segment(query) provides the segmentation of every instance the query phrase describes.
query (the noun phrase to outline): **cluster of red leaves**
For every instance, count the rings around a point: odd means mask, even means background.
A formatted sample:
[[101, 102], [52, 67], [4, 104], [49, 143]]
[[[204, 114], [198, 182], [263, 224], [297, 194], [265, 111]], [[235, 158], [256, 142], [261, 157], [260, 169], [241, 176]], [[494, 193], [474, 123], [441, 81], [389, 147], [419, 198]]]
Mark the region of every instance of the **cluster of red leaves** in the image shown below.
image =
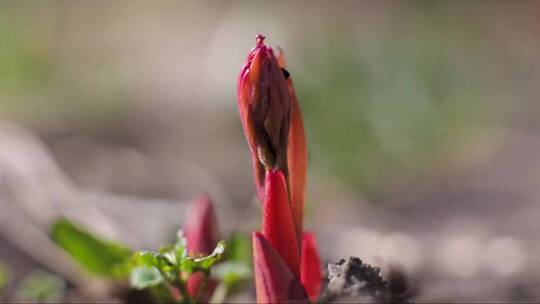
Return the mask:
[[296, 301], [305, 302], [314, 301], [319, 296], [321, 281], [320, 261], [317, 253], [314, 234], [303, 231], [303, 214], [304, 196], [307, 165], [307, 155], [303, 123], [300, 109], [289, 73], [285, 70], [283, 52], [275, 56], [273, 50], [264, 44], [264, 37], [259, 35], [255, 46], [248, 55], [247, 59], [238, 79], [238, 103], [240, 116], [252, 157], [255, 184], [259, 198], [263, 205], [262, 231], [253, 233], [253, 252], [257, 299], [258, 303], [270, 303]]
[[[254, 268], [257, 302], [262, 303], [303, 302], [315, 301], [319, 297], [321, 286], [321, 268], [314, 235], [303, 230], [303, 212], [307, 162], [307, 153], [302, 116], [291, 79], [285, 68], [283, 53], [275, 57], [273, 49], [264, 44], [264, 36], [258, 35], [256, 45], [250, 52], [238, 79], [238, 104], [241, 121], [251, 152], [256, 190], [263, 207], [262, 231], [252, 233]], [[184, 230], [190, 254], [210, 254], [220, 237], [216, 217], [209, 199], [204, 195], [192, 201]], [[194, 273], [188, 278], [187, 290], [191, 296], [197, 296], [203, 279], [203, 273]], [[201, 294], [203, 301], [207, 300], [215, 285], [211, 280]]]

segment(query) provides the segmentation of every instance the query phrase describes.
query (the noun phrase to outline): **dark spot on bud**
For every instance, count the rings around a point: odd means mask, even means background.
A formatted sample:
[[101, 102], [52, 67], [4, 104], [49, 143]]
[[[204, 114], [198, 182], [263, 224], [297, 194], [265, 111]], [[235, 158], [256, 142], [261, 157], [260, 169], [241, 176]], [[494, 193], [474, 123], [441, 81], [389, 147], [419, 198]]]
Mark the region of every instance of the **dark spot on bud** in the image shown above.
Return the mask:
[[285, 79], [288, 79], [290, 77], [290, 73], [284, 68], [281, 68], [282, 71], [285, 77]]

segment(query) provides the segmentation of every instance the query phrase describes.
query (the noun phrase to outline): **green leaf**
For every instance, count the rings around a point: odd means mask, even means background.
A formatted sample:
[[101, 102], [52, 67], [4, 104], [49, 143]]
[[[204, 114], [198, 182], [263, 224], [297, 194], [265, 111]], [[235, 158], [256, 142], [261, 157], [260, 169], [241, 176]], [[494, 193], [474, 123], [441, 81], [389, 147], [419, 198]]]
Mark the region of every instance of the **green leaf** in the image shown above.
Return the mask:
[[177, 240], [174, 244], [161, 247], [159, 250], [159, 255], [167, 261], [169, 265], [175, 266], [181, 264], [182, 260], [187, 256], [187, 240], [185, 239], [181, 230], [179, 230], [177, 236]]
[[135, 265], [138, 266], [146, 266], [151, 267], [158, 266], [159, 264], [158, 256], [154, 252], [148, 251], [137, 251], [133, 256], [133, 260]]
[[128, 276], [130, 267], [131, 251], [123, 246], [113, 242], [100, 239], [88, 232], [78, 227], [66, 219], [61, 219], [52, 226], [51, 232], [51, 236], [55, 243], [63, 249], [69, 254], [82, 266], [88, 271], [96, 275], [109, 278], [123, 278]]
[[208, 272], [211, 267], [222, 258], [226, 248], [225, 241], [220, 241], [217, 245], [212, 254], [207, 256], [198, 258], [188, 257], [184, 258], [181, 263], [181, 270], [188, 274], [193, 272], [198, 271]]
[[160, 254], [160, 256], [164, 259], [171, 265], [176, 265], [177, 263], [177, 259], [175, 253], [173, 249], [168, 250], [170, 251], [165, 251]]
[[130, 279], [130, 285], [134, 288], [139, 289], [143, 289], [159, 285], [164, 281], [164, 279], [160, 272], [156, 267], [139, 266], [134, 268], [131, 272]]

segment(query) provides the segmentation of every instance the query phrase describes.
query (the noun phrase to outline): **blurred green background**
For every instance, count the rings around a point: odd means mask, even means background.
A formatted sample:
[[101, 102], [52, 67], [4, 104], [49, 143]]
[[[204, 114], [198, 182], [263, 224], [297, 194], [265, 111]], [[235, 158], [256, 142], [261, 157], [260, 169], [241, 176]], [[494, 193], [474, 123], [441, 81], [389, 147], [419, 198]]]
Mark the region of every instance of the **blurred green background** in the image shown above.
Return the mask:
[[[236, 1], [124, 1], [106, 2], [40, 1], [1, 1], [0, 6], [0, 117], [4, 123], [16, 124], [33, 134], [76, 189], [149, 199], [186, 200], [202, 191], [210, 192], [220, 206], [224, 229], [236, 229], [234, 219], [239, 213], [253, 216], [241, 229], [250, 230], [257, 222], [248, 150], [240, 126], [236, 105], [236, 77], [257, 33], [265, 34], [270, 45], [283, 47], [303, 112], [309, 146], [308, 224], [321, 234], [324, 256], [333, 258], [339, 254], [323, 244], [338, 230], [365, 227], [388, 232], [399, 231], [419, 239], [428, 231], [463, 225], [498, 235], [533, 237], [536, 226], [526, 224], [539, 214], [537, 185], [540, 181], [539, 142], [540, 52], [540, 4], [534, 1], [281, 1], [274, 2]], [[437, 300], [452, 292], [431, 293]]]
[[[303, 3], [279, 3], [272, 5], [239, 2], [205, 3], [102, 3], [84, 4], [58, 1], [39, 3], [5, 1], [0, 11], [2, 46], [0, 50], [1, 115], [5, 118], [29, 125], [42, 133], [60, 133], [75, 127], [111, 133], [118, 120], [138, 111], [142, 107], [166, 112], [169, 107], [184, 112], [194, 109], [203, 120], [197, 128], [212, 128], [209, 122], [218, 119], [229, 126], [220, 136], [223, 143], [239, 144], [234, 103], [235, 75], [257, 32], [267, 34], [269, 43], [285, 47], [288, 62], [301, 100], [308, 131], [312, 168], [322, 175], [333, 175], [342, 183], [373, 198], [384, 197], [388, 192], [388, 182], [426, 174], [436, 165], [463, 156], [469, 146], [480, 139], [499, 135], [514, 113], [535, 91], [535, 56], [538, 45], [534, 39], [538, 25], [535, 3], [454, 3], [437, 1], [387, 2], [317, 2], [305, 8]], [[195, 150], [204, 148], [206, 141], [194, 136], [193, 142], [182, 142]], [[171, 123], [182, 124], [182, 117], [170, 117]], [[534, 115], [530, 112], [525, 116], [534, 121]], [[157, 120], [161, 118], [143, 117], [142, 120]]]

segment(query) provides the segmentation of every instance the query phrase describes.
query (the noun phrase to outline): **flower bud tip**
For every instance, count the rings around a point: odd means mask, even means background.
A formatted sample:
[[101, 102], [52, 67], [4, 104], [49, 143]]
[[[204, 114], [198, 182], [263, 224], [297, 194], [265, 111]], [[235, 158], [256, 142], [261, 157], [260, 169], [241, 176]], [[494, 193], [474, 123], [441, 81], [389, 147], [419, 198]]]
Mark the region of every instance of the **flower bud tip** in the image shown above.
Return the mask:
[[264, 40], [266, 37], [261, 34], [258, 34], [256, 37], [256, 45], [258, 46], [262, 46], [264, 44]]

